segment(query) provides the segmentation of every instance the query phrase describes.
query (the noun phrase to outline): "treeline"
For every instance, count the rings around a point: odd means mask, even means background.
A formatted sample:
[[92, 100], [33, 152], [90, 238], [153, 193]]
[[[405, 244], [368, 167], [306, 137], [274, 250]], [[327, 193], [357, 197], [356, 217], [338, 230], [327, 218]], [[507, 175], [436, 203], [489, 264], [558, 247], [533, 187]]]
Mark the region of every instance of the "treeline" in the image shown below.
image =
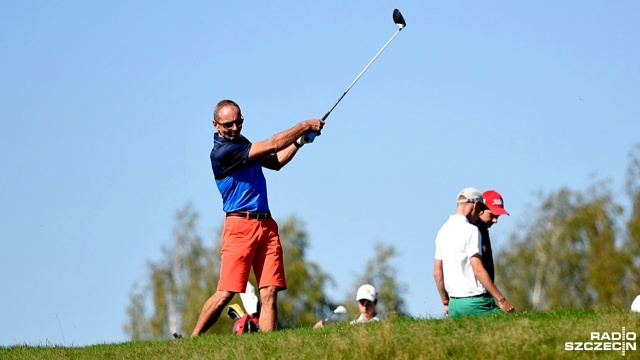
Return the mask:
[[[617, 200], [610, 180], [598, 180], [581, 192], [565, 188], [546, 194], [540, 194], [530, 209], [530, 216], [523, 219], [494, 257], [496, 264], [496, 282], [518, 311], [563, 308], [595, 309], [609, 306], [627, 308], [640, 292], [640, 143], [630, 153], [625, 179], [624, 194], [629, 200], [626, 207]], [[146, 283], [133, 285], [125, 331], [132, 340], [170, 338], [172, 333], [190, 334], [196, 322], [204, 301], [215, 291], [220, 259], [220, 237], [209, 247], [205, 246], [196, 229], [198, 214], [190, 205], [177, 212], [172, 245], [162, 249], [163, 259], [148, 262], [149, 278]], [[339, 304], [346, 305], [353, 314], [357, 313], [350, 293], [338, 302], [327, 297], [325, 290], [336, 282], [318, 264], [307, 259], [308, 235], [301, 220], [293, 216], [280, 223], [280, 233], [285, 259], [288, 290], [279, 294], [277, 327], [281, 329], [313, 325], [318, 319], [326, 316]], [[386, 315], [405, 313], [405, 304], [402, 296], [407, 286], [397, 281], [396, 270], [390, 263], [398, 254], [393, 246], [377, 243], [375, 257], [368, 261], [360, 276], [353, 282], [353, 289], [364, 283], [374, 284], [379, 292], [378, 312]], [[209, 332], [229, 333], [232, 326], [231, 320], [224, 314]], [[241, 303], [238, 296], [232, 302]]]
[[640, 143], [630, 153], [625, 179], [624, 193], [629, 200], [626, 207], [616, 201], [610, 180], [597, 181], [582, 192], [564, 188], [545, 195], [540, 195], [536, 205], [531, 208], [530, 214], [510, 236], [508, 243], [504, 245], [496, 257], [497, 282], [517, 309], [528, 310], [539, 310], [559, 308], [584, 308], [593, 309], [611, 306], [615, 307], [628, 308], [635, 297], [640, 294]]
[[[162, 249], [163, 259], [148, 262], [149, 279], [146, 283], [134, 285], [127, 310], [127, 322], [124, 326], [125, 331], [132, 340], [171, 338], [173, 333], [190, 334], [196, 323], [204, 301], [215, 292], [219, 276], [221, 240], [218, 235], [213, 247], [206, 247], [196, 229], [199, 215], [189, 204], [176, 213], [173, 235], [173, 244]], [[321, 318], [326, 318], [338, 304], [345, 305], [352, 314], [357, 314], [353, 299], [355, 291], [336, 301], [328, 298], [324, 291], [336, 282], [318, 264], [307, 259], [308, 235], [301, 220], [292, 216], [279, 224], [281, 243], [283, 248], [288, 289], [278, 294], [278, 329], [313, 325]], [[402, 296], [406, 286], [397, 281], [396, 270], [390, 263], [397, 254], [393, 246], [377, 243], [374, 258], [367, 262], [362, 274], [355, 279], [353, 289], [364, 283], [374, 284], [379, 292], [378, 311], [385, 314], [405, 314], [405, 303]], [[230, 333], [232, 328], [232, 320], [224, 313], [208, 333]], [[242, 303], [237, 294], [231, 303]], [[253, 272], [249, 281], [256, 285]]]

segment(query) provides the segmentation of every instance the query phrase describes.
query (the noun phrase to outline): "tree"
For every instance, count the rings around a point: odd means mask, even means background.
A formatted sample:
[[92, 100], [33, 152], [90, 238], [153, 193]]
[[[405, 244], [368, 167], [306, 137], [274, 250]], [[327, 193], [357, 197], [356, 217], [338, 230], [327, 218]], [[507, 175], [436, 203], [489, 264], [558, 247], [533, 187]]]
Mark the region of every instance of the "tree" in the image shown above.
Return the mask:
[[[173, 233], [176, 243], [171, 247], [163, 247], [164, 260], [148, 263], [150, 278], [149, 284], [143, 287], [136, 285], [130, 296], [131, 303], [127, 311], [128, 320], [124, 331], [134, 340], [171, 338], [173, 333], [190, 333], [198, 318], [202, 304], [216, 290], [214, 281], [217, 277], [218, 259], [213, 251], [204, 246], [200, 236], [196, 233], [197, 213], [188, 204], [176, 213], [176, 223]], [[153, 307], [148, 312], [145, 305], [148, 300]], [[229, 321], [227, 332], [231, 326]]]
[[[156, 262], [150, 261], [148, 265], [150, 278], [146, 286], [135, 285], [130, 295], [130, 304], [127, 310], [128, 318], [124, 327], [125, 331], [132, 340], [148, 339], [169, 339], [173, 333], [190, 334], [196, 323], [204, 302], [216, 291], [220, 263], [221, 240], [219, 234], [212, 249], [205, 247], [200, 236], [196, 233], [197, 213], [188, 205], [176, 213], [176, 223], [173, 233], [176, 242], [170, 247], [162, 247], [163, 259]], [[280, 226], [281, 243], [283, 248], [288, 289], [278, 294], [278, 328], [287, 328], [312, 325], [317, 319], [317, 313], [327, 301], [324, 291], [325, 286], [333, 280], [316, 264], [305, 260], [305, 252], [308, 245], [308, 236], [301, 221], [292, 216]], [[232, 331], [233, 321], [223, 313], [217, 322], [209, 329], [208, 333], [227, 333]], [[241, 303], [240, 297], [236, 295], [230, 303]], [[252, 273], [250, 280], [256, 286], [255, 277]]]
[[280, 236], [284, 254], [285, 270], [288, 289], [278, 294], [278, 319], [277, 324], [278, 328], [292, 328], [302, 326], [311, 326], [318, 320], [318, 316], [329, 302], [325, 294], [325, 287], [333, 283], [333, 279], [316, 264], [305, 259], [306, 251], [308, 244], [308, 235], [301, 220], [291, 216], [282, 223], [279, 227]]
[[596, 308], [606, 306], [627, 307], [639, 289], [640, 280], [638, 244], [638, 232], [639, 214], [637, 204], [631, 218], [627, 224], [630, 236], [623, 236], [619, 224], [624, 211], [622, 206], [615, 202], [608, 182], [599, 181], [582, 193], [563, 188], [542, 198], [541, 205], [532, 211], [532, 216], [519, 232], [511, 234], [508, 245], [496, 256], [497, 273], [505, 279], [501, 284], [510, 301], [519, 309], [579, 308]]
[[136, 283], [134, 286], [130, 296], [131, 303], [127, 309], [128, 321], [124, 326], [124, 330], [131, 340], [140, 340], [150, 338], [152, 333], [151, 323], [146, 316], [145, 295], [145, 290], [140, 289], [140, 285]]
[[[631, 213], [626, 225], [628, 238], [626, 244], [628, 246], [627, 251], [632, 254], [640, 254], [640, 143], [638, 143], [630, 153], [629, 156], [630, 161], [627, 170], [625, 186], [627, 194], [631, 201]], [[635, 262], [636, 268], [640, 266], [640, 258], [636, 257]]]
[[386, 245], [382, 243], [376, 243], [374, 257], [367, 262], [363, 274], [357, 278], [354, 284], [354, 290], [347, 297], [345, 303], [349, 313], [359, 313], [355, 300], [355, 290], [364, 284], [369, 284], [373, 285], [378, 293], [378, 303], [376, 307], [377, 311], [385, 316], [400, 315], [406, 315], [404, 298], [403, 300], [403, 294], [406, 290], [406, 285], [398, 281], [397, 270], [390, 263], [397, 254], [395, 247], [391, 245]]

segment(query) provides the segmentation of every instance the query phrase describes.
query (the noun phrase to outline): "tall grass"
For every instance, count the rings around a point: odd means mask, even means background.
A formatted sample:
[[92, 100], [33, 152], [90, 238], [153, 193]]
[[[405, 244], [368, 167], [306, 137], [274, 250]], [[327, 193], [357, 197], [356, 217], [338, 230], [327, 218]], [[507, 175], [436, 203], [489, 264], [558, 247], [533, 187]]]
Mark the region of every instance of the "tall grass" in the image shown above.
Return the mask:
[[624, 358], [620, 351], [565, 351], [565, 342], [589, 342], [591, 332], [620, 332], [623, 326], [627, 332], [640, 333], [640, 314], [618, 309], [596, 310], [560, 310], [509, 314], [503, 313], [454, 319], [417, 319], [400, 317], [363, 325], [334, 324], [321, 329], [302, 328], [239, 336], [227, 335], [216, 335], [167, 341], [143, 341], [114, 344], [104, 344], [85, 347], [36, 346], [21, 345], [0, 348], [0, 359], [368, 359], [469, 359], [473, 358], [492, 359], [581, 359], [600, 358], [611, 359], [640, 359], [640, 351], [635, 340], [636, 350], [627, 350]]

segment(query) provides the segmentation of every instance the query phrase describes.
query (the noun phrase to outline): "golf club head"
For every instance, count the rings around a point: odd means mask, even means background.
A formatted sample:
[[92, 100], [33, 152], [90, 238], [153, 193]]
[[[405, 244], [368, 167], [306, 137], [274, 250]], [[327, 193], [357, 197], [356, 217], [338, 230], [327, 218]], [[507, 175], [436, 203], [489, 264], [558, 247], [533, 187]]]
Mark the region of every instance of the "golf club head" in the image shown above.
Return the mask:
[[393, 14], [393, 19], [395, 23], [399, 28], [401, 31], [405, 26], [406, 28], [406, 23], [404, 18], [401, 13], [398, 9], [394, 9]]
[[243, 317], [245, 314], [239, 304], [232, 304], [228, 306], [227, 310], [227, 314], [231, 319], [235, 321]]
[[241, 317], [237, 311], [233, 308], [232, 307], [228, 307], [227, 310], [227, 315], [234, 321], [236, 321], [241, 318]]
[[345, 314], [347, 313], [347, 309], [344, 306], [340, 305], [335, 309], [333, 313], [336, 314]]
[[336, 307], [336, 308], [330, 316], [325, 319], [324, 318], [324, 323], [331, 323], [338, 322], [344, 320], [346, 313], [347, 315], [347, 309], [343, 306], [341, 305]]

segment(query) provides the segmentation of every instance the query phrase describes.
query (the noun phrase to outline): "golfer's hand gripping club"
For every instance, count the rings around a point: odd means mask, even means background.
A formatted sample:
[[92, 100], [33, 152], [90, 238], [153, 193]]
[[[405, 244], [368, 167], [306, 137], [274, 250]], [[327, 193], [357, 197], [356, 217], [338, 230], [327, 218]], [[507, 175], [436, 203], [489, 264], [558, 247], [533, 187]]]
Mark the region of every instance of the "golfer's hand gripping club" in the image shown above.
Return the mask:
[[317, 135], [317, 132], [308, 132], [299, 139], [299, 144], [303, 145], [308, 143], [312, 143]]
[[[308, 143], [312, 143], [315, 139], [316, 136], [318, 136], [318, 132], [314, 131], [310, 131], [310, 132], [305, 133], [298, 141], [300, 145], [303, 145]], [[324, 121], [326, 120], [330, 113], [330, 111], [325, 114], [321, 120]]]
[[322, 119], [315, 119], [309, 120], [309, 130], [297, 139], [296, 139], [295, 143], [299, 145], [299, 148], [305, 144], [312, 143], [316, 136], [320, 135], [325, 122], [324, 120], [326, 116]]
[[317, 132], [308, 132], [297, 140], [298, 142], [298, 144], [302, 145], [306, 144], [311, 143], [314, 141], [316, 136], [318, 135]]

